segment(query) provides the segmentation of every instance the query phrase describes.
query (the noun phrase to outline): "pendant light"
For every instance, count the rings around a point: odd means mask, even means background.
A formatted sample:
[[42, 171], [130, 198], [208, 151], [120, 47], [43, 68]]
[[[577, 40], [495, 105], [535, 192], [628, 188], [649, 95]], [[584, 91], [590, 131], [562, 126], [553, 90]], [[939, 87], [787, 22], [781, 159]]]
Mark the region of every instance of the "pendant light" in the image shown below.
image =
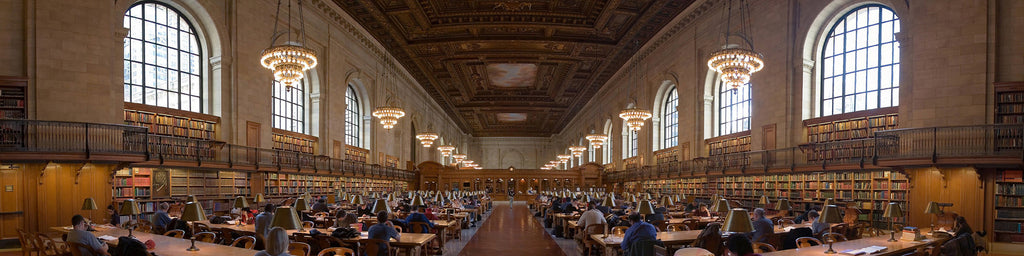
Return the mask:
[[[721, 50], [712, 53], [708, 61], [708, 67], [717, 72], [722, 83], [732, 89], [737, 89], [749, 83], [751, 75], [764, 67], [763, 56], [754, 50], [753, 42], [749, 34], [749, 7], [746, 1], [742, 0], [738, 11], [741, 27], [741, 29], [734, 34], [731, 29], [732, 5], [732, 0], [729, 0], [726, 17], [724, 39], [725, 43]], [[749, 49], [735, 44], [730, 44], [729, 37], [736, 36], [744, 40]]]
[[[372, 116], [378, 118], [380, 123], [384, 129], [389, 130], [393, 128], [398, 122], [399, 118], [404, 117], [405, 113], [403, 109], [397, 106], [393, 101], [392, 95], [388, 95], [385, 101], [385, 105], [381, 107], [377, 107], [372, 113]], [[385, 68], [386, 71], [383, 71], [381, 80], [383, 81], [392, 80], [389, 84], [393, 86], [396, 82], [390, 68]], [[387, 93], [386, 89], [384, 93]]]
[[[652, 113], [648, 110], [639, 108], [637, 103], [636, 96], [634, 95], [633, 102], [634, 104], [630, 107], [620, 112], [619, 117], [623, 119], [630, 131], [639, 131], [645, 123], [647, 119], [653, 117]], [[632, 70], [633, 84], [628, 88], [642, 87], [637, 74], [639, 71], [637, 67], [639, 61], [641, 61], [640, 56], [636, 55], [632, 65], [633, 65]], [[636, 53], [638, 54], [640, 50], [640, 46], [639, 41], [635, 41], [636, 47]]]
[[[292, 41], [291, 6], [291, 0], [288, 0], [288, 9], [287, 26], [284, 31], [278, 31], [278, 23], [281, 23], [280, 18], [281, 0], [279, 0], [275, 14], [275, 21], [274, 28], [269, 47], [261, 52], [261, 63], [264, 67], [273, 71], [274, 78], [286, 86], [286, 90], [291, 90], [300, 80], [304, 78], [306, 71], [313, 68], [317, 65], [317, 58], [312, 50], [304, 46], [306, 35], [304, 28], [304, 21], [302, 7], [302, 0], [298, 0], [298, 13], [300, 24], [298, 33], [301, 34], [301, 43]], [[287, 36], [285, 43], [275, 45], [277, 39], [282, 36]]]

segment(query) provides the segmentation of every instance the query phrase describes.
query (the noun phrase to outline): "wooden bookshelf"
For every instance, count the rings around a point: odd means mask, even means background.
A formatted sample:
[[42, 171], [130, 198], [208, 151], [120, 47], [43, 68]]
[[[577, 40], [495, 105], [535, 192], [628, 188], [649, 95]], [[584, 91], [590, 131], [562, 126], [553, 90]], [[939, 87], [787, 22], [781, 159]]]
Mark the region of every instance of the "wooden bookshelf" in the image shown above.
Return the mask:
[[346, 159], [358, 162], [366, 163], [368, 159], [369, 155], [369, 150], [350, 145], [346, 145], [345, 156], [346, 154]]
[[889, 130], [898, 128], [898, 108], [894, 107], [850, 113], [820, 118], [804, 120], [804, 124], [807, 129], [808, 143], [820, 143], [871, 138], [874, 136], [874, 132], [885, 130]]
[[995, 123], [1009, 124], [1024, 123], [1024, 82], [1001, 82], [994, 84], [996, 109], [995, 110]]
[[265, 183], [265, 193], [269, 196], [291, 196], [300, 195], [308, 192], [312, 195], [332, 195], [338, 187], [336, 186], [339, 181], [340, 177], [332, 176], [296, 174], [279, 173], [266, 173], [267, 179]]
[[670, 162], [674, 162], [679, 160], [679, 153], [680, 147], [676, 147], [668, 148], [660, 150], [654, 152], [654, 156], [656, 164], [661, 164]]
[[[150, 217], [156, 209], [158, 204], [163, 202], [172, 203], [180, 202], [188, 195], [197, 195], [208, 213], [228, 211], [232, 208], [233, 200], [236, 196], [249, 196], [251, 192], [249, 186], [249, 174], [245, 172], [208, 170], [198, 170], [163, 168], [134, 167], [119, 170], [115, 172], [113, 183], [113, 193], [115, 202], [121, 202], [127, 199], [136, 199], [143, 213], [142, 217]], [[156, 173], [164, 171], [165, 175], [156, 175]], [[165, 195], [161, 193], [162, 190], [170, 192]]]
[[1024, 181], [1022, 178], [1024, 171], [1020, 170], [1001, 170], [996, 180], [995, 197], [994, 241], [999, 242], [1005, 242], [1020, 243], [1024, 242]]
[[379, 152], [378, 163], [383, 166], [388, 167], [396, 168], [398, 167], [399, 161], [398, 157], [384, 154], [383, 152]]
[[639, 168], [642, 164], [642, 157], [640, 156], [636, 156], [624, 159], [623, 160], [623, 164], [627, 170]]
[[318, 138], [313, 136], [308, 135], [274, 128], [272, 131], [273, 149], [277, 149], [287, 151], [315, 154]]
[[149, 133], [154, 134], [203, 140], [214, 140], [216, 135], [217, 125], [220, 121], [219, 117], [192, 112], [135, 103], [124, 102], [124, 122], [129, 125], [146, 127], [149, 129]]
[[750, 131], [746, 131], [704, 140], [708, 147], [709, 156], [715, 156], [741, 152], [747, 152], [751, 150], [750, 139]]
[[5, 119], [25, 119], [27, 116], [26, 104], [27, 100], [26, 95], [26, 91], [28, 80], [26, 77], [18, 77], [0, 76], [0, 118]]
[[362, 178], [341, 177], [338, 185], [338, 189], [350, 195], [366, 193], [403, 191], [408, 190], [408, 182], [386, 180]]

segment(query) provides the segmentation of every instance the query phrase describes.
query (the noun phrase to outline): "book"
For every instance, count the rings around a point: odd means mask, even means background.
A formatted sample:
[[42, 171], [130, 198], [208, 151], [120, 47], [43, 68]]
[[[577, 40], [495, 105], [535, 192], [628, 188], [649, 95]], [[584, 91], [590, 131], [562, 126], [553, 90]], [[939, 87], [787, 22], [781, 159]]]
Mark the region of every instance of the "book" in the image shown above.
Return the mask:
[[888, 249], [887, 247], [881, 246], [871, 246], [859, 249], [854, 249], [841, 251], [839, 252], [843, 254], [854, 255], [860, 255], [873, 254], [875, 253], [884, 251]]

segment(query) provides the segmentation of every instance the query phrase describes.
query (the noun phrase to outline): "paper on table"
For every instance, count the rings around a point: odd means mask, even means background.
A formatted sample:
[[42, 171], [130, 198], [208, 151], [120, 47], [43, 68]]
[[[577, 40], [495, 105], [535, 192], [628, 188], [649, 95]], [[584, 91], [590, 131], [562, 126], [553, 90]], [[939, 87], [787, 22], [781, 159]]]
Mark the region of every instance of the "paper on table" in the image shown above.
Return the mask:
[[787, 232], [791, 231], [791, 230], [795, 228], [793, 227], [784, 227], [783, 230]]
[[103, 235], [103, 236], [98, 237], [98, 239], [106, 241], [110, 241], [117, 240], [118, 238], [111, 236], [107, 235]]
[[887, 247], [881, 246], [871, 246], [863, 248], [854, 250], [852, 249], [839, 252], [845, 254], [854, 255], [871, 254], [883, 251], [887, 249]]
[[237, 222], [233, 220], [229, 220], [225, 222], [227, 223], [225, 224], [235, 225], [236, 223]]
[[606, 243], [620, 243], [623, 241], [623, 237], [615, 236], [610, 236], [604, 239], [605, 244]]

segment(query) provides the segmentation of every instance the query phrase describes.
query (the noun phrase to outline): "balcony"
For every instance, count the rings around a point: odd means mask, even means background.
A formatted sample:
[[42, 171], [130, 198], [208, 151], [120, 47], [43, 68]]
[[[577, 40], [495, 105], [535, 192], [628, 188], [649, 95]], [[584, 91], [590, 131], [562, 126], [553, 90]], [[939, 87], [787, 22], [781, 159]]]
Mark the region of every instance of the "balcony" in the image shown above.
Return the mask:
[[229, 144], [222, 142], [149, 134], [146, 127], [85, 123], [28, 120], [0, 120], [0, 161], [86, 161], [127, 162], [137, 164], [188, 167], [219, 167], [244, 170], [308, 172], [339, 175], [410, 180], [415, 179], [415, 174], [409, 171], [342, 159], [337, 159], [326, 156], [280, 150], [258, 148]]
[[874, 138], [803, 145], [790, 148], [733, 153], [684, 161], [671, 161], [652, 166], [644, 166], [618, 171], [605, 172], [605, 181], [620, 182], [654, 179], [677, 178], [713, 175], [736, 175], [762, 173], [779, 173], [809, 171], [875, 169], [902, 166], [961, 165], [986, 166], [1019, 166], [1024, 164], [1024, 125], [985, 125], [899, 129], [876, 132]]

